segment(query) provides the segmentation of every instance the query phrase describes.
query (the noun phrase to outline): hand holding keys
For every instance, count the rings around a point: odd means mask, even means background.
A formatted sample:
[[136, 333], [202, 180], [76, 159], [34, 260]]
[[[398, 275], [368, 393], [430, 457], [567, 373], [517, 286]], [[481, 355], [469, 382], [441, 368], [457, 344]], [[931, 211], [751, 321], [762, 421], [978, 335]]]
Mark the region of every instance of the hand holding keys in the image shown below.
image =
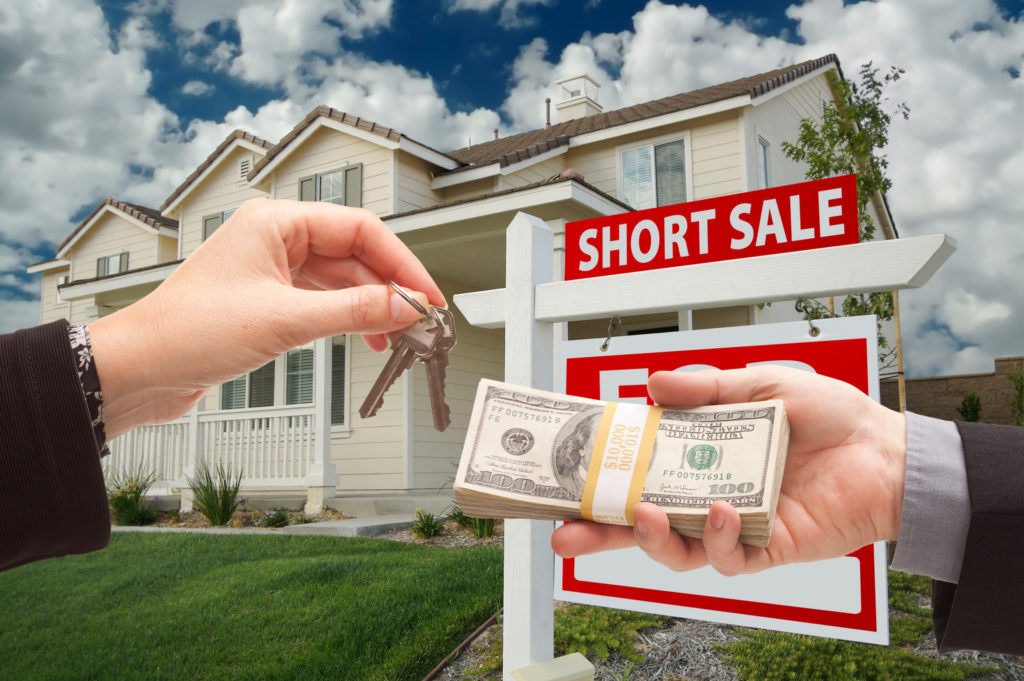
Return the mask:
[[453, 314], [448, 310], [437, 306], [425, 308], [393, 282], [387, 281], [388, 285], [421, 313], [423, 317], [392, 339], [392, 353], [367, 396], [359, 411], [361, 417], [368, 418], [374, 416], [383, 402], [383, 395], [401, 373], [412, 367], [415, 360], [426, 363], [429, 394], [435, 429], [442, 433], [450, 424], [450, 410], [445, 401], [445, 376], [449, 352], [456, 342]]

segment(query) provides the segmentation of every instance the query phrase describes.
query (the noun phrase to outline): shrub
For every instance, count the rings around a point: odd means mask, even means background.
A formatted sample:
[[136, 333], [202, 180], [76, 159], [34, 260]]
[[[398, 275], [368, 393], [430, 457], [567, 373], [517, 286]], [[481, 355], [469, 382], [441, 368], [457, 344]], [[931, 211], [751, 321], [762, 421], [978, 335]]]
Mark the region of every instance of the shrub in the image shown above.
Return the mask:
[[222, 526], [228, 523], [240, 502], [238, 494], [242, 478], [241, 471], [233, 477], [229, 468], [219, 463], [214, 471], [211, 471], [205, 462], [201, 462], [197, 469], [195, 478], [188, 479], [189, 486], [194, 496], [194, 506], [213, 526]]
[[1020, 426], [1024, 426], [1024, 370], [1018, 362], [1008, 373], [1008, 378], [1012, 384], [1013, 388], [1012, 396], [1007, 399], [1007, 403], [1010, 407], [1014, 418], [1015, 425]]
[[417, 509], [414, 520], [411, 527], [411, 532], [413, 536], [421, 539], [425, 539], [440, 535], [443, 530], [443, 522], [433, 514], [421, 509]]
[[974, 391], [970, 391], [964, 395], [961, 405], [957, 407], [957, 411], [964, 421], [972, 422], [976, 422], [980, 419], [981, 405], [980, 396]]
[[146, 501], [145, 495], [155, 480], [155, 474], [143, 474], [140, 468], [134, 471], [126, 471], [112, 474], [107, 483], [107, 499], [116, 522], [121, 525], [147, 525], [153, 523], [156, 518], [156, 514]]
[[269, 527], [277, 528], [285, 526], [288, 524], [288, 519], [287, 512], [283, 509], [277, 509], [272, 512], [267, 514], [262, 523], [264, 526]]
[[475, 538], [480, 539], [494, 536], [494, 531], [495, 519], [491, 518], [468, 518], [469, 526]]
[[470, 519], [457, 504], [453, 503], [449, 508], [447, 515], [448, 518], [463, 527], [469, 527]]
[[292, 520], [293, 524], [299, 525], [300, 524], [306, 524], [313, 523], [317, 522], [317, 518], [313, 516], [307, 515], [304, 512]]

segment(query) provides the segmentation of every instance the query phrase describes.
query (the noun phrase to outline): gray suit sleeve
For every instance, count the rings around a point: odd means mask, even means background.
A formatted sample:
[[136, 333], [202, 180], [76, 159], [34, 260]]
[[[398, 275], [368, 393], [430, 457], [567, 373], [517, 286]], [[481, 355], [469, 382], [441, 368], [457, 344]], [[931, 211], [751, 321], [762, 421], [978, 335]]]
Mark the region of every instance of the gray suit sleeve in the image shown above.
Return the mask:
[[960, 435], [954, 423], [907, 412], [907, 441], [906, 474], [900, 531], [891, 566], [895, 570], [928, 576], [941, 581], [958, 583], [971, 516], [971, 510], [963, 448]]

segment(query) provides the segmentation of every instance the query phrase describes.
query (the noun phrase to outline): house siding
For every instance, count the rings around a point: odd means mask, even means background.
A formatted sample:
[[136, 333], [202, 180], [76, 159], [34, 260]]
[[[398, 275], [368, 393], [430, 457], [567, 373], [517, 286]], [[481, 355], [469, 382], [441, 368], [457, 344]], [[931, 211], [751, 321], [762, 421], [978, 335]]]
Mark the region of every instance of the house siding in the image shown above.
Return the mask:
[[353, 164], [362, 163], [362, 206], [379, 215], [388, 215], [392, 213], [392, 171], [394, 160], [394, 151], [327, 127], [321, 127], [292, 151], [286, 160], [273, 172], [276, 185], [275, 198], [298, 200], [298, 179], [317, 173], [327, 172]]
[[[459, 341], [449, 356], [449, 365], [446, 370], [445, 391], [446, 402], [451, 410], [451, 426], [441, 434], [434, 427], [425, 366], [418, 362], [414, 369], [414, 466], [412, 487], [425, 490], [436, 490], [451, 484], [460, 458], [469, 423], [478, 383], [481, 378], [504, 380], [504, 332], [499, 329], [491, 330], [472, 327], [455, 307], [452, 308]], [[466, 291], [450, 282], [438, 282], [448, 296]]]
[[499, 176], [497, 189], [501, 190], [521, 187], [526, 185], [543, 181], [558, 175], [566, 169], [565, 161], [566, 155], [562, 154], [538, 163], [530, 165], [514, 173]]
[[179, 226], [182, 257], [186, 257], [196, 250], [203, 241], [203, 218], [237, 208], [246, 201], [255, 198], [268, 196], [265, 192], [250, 187], [245, 179], [240, 174], [239, 164], [243, 160], [247, 160], [254, 165], [260, 156], [243, 147], [236, 147], [233, 151], [225, 156], [198, 185], [192, 188], [186, 199], [182, 202], [179, 214], [185, 218]]
[[129, 253], [128, 263], [129, 269], [136, 269], [157, 264], [157, 236], [145, 230], [127, 219], [109, 212], [105, 211], [71, 249], [71, 270], [75, 281], [96, 277], [97, 258], [118, 254], [125, 251]]
[[40, 325], [64, 318], [69, 318], [70, 308], [67, 302], [56, 303], [57, 289], [57, 284], [59, 277], [68, 275], [69, 269], [63, 269], [43, 272], [41, 287]]
[[439, 194], [431, 188], [430, 166], [426, 162], [403, 151], [398, 151], [397, 179], [398, 183], [395, 213], [399, 213], [434, 206], [440, 203]]

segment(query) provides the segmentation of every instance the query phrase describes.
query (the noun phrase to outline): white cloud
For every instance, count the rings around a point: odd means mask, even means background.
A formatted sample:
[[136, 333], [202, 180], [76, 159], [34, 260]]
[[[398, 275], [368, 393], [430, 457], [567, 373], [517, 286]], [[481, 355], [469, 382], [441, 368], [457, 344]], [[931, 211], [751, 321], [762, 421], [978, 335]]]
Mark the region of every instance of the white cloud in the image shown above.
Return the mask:
[[214, 89], [213, 86], [202, 81], [192, 80], [187, 82], [182, 86], [181, 90], [183, 94], [193, 96], [202, 96], [212, 93]]
[[504, 28], [511, 29], [529, 27], [537, 24], [537, 18], [521, 12], [522, 8], [539, 5], [548, 6], [554, 4], [554, 0], [453, 0], [449, 6], [449, 12], [464, 11], [472, 11], [485, 12], [500, 7], [499, 24]]

